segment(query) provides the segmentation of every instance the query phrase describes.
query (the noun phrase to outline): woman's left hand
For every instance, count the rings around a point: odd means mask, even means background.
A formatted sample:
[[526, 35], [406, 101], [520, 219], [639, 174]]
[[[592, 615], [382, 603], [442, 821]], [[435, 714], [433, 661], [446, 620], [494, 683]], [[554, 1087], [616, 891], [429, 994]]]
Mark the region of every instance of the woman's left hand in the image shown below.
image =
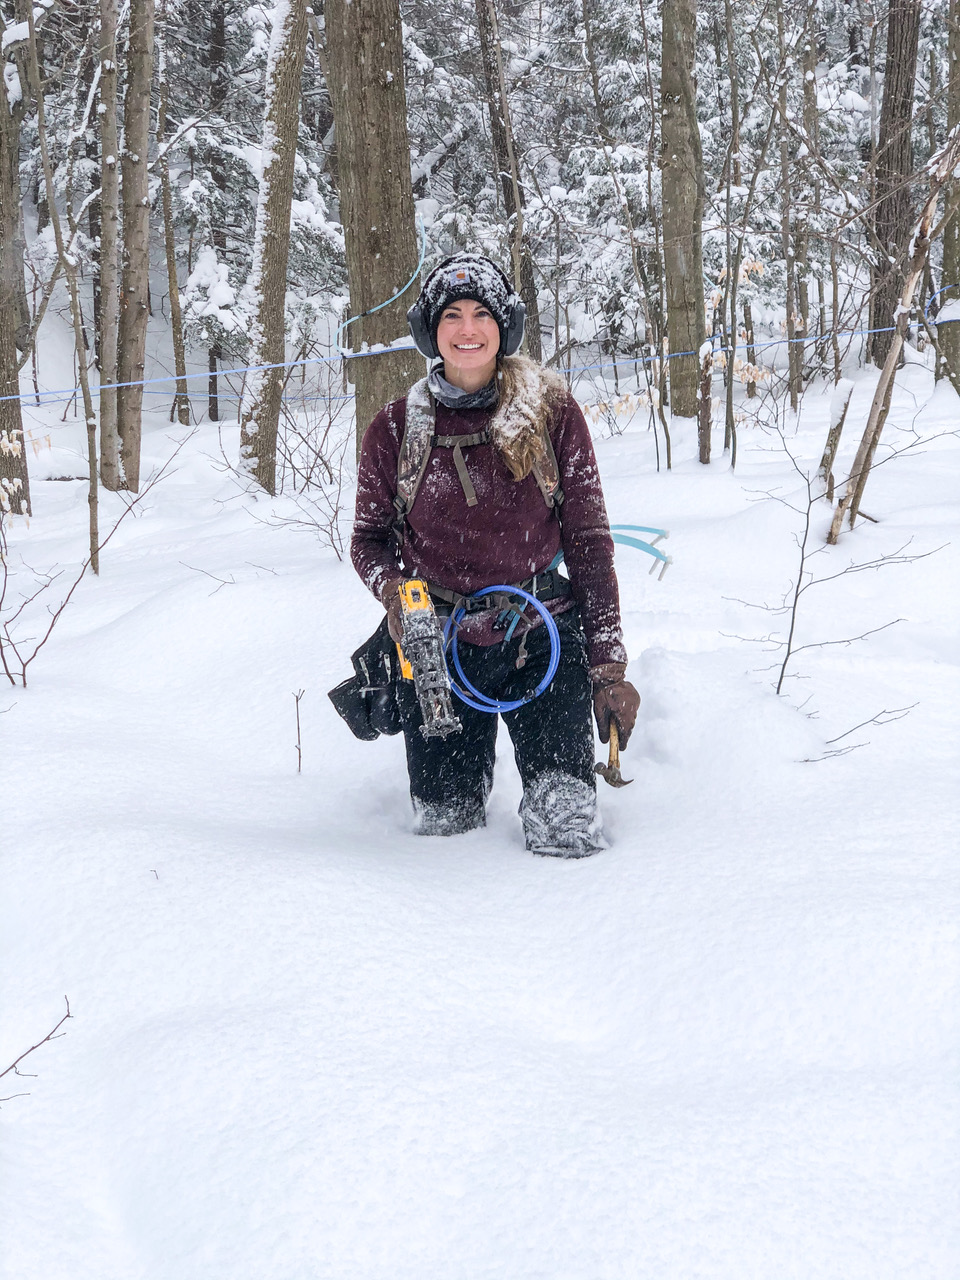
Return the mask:
[[641, 700], [640, 695], [633, 684], [624, 679], [626, 664], [608, 663], [591, 669], [594, 710], [600, 739], [604, 744], [609, 741], [611, 719], [617, 724], [620, 747], [625, 748], [635, 724]]

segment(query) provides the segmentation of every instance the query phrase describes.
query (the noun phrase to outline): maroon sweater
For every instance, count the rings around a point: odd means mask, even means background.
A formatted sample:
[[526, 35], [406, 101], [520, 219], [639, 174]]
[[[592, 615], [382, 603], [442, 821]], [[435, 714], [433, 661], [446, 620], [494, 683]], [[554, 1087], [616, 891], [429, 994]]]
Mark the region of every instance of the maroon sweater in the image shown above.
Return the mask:
[[[490, 444], [470, 446], [462, 451], [479, 502], [469, 508], [455, 466], [452, 447], [434, 447], [407, 521], [407, 533], [400, 564], [390, 532], [394, 523], [398, 457], [405, 424], [406, 400], [395, 401], [377, 414], [363, 438], [350, 558], [364, 583], [377, 596], [387, 580], [400, 572], [466, 595], [493, 584], [517, 584], [548, 567], [561, 548], [575, 599], [581, 610], [590, 665], [628, 661], [623, 644], [613, 546], [591, 439], [580, 408], [569, 395], [549, 425], [564, 494], [562, 526], [555, 510], [548, 508], [533, 474], [514, 482], [496, 449]], [[473, 435], [487, 428], [494, 410], [454, 410], [437, 403], [436, 435]], [[478, 618], [470, 618], [461, 637], [479, 644], [502, 638]], [[548, 605], [555, 611], [566, 603], [559, 600]]]

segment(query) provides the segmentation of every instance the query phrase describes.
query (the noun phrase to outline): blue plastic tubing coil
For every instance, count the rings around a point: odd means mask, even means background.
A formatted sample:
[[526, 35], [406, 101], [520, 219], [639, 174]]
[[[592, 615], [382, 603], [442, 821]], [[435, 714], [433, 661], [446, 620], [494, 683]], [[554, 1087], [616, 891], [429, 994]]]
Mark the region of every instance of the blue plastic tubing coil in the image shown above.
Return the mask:
[[535, 689], [521, 699], [502, 702], [491, 698], [475, 688], [466, 677], [459, 658], [456, 628], [466, 615], [466, 608], [462, 605], [451, 613], [444, 627], [444, 643], [449, 647], [454, 669], [468, 692], [466, 694], [451, 678], [451, 687], [458, 697], [467, 705], [477, 710], [494, 714], [515, 710], [538, 697], [545, 691], [552, 681], [558, 668], [560, 655], [560, 641], [558, 627], [551, 613], [535, 596], [517, 587], [502, 585], [493, 585], [476, 592], [470, 599], [479, 599], [498, 592], [521, 598], [534, 607], [540, 615], [547, 629], [550, 642], [550, 657], [546, 673]]

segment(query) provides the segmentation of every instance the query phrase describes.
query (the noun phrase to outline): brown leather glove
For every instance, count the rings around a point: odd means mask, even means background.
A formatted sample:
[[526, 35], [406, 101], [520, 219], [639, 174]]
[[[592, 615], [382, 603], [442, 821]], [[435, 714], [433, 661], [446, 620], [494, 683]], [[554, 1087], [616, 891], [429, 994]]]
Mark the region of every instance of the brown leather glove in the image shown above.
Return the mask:
[[590, 674], [593, 685], [593, 704], [600, 740], [606, 744], [609, 740], [609, 727], [612, 719], [617, 725], [620, 747], [625, 748], [635, 724], [641, 699], [634, 685], [624, 679], [626, 665], [621, 663], [609, 663], [591, 668]]
[[402, 606], [398, 590], [399, 586], [407, 579], [398, 576], [390, 579], [380, 590], [380, 599], [387, 612], [388, 622], [388, 630], [391, 638], [398, 644], [402, 642], [403, 634]]

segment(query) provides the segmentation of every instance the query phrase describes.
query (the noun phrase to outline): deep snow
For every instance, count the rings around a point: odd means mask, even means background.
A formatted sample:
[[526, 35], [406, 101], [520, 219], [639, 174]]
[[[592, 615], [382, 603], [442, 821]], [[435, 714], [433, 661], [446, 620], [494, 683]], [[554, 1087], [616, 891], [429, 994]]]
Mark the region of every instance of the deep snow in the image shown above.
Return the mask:
[[[37, 1078], [4, 1082], [2, 1109], [3, 1280], [495, 1280], [786, 1280], [954, 1280], [960, 1272], [958, 1073], [958, 500], [957, 397], [916, 362], [901, 372], [882, 451], [928, 439], [876, 470], [863, 502], [873, 517], [813, 562], [821, 574], [906, 548], [927, 559], [843, 577], [806, 595], [799, 641], [838, 640], [904, 619], [861, 642], [800, 653], [782, 699], [771, 691], [773, 655], [741, 638], [782, 631], [783, 620], [739, 602], [776, 604], [795, 572], [800, 517], [764, 493], [800, 500], [803, 486], [773, 433], [743, 424], [737, 473], [722, 456], [700, 467], [691, 423], [675, 423], [675, 470], [657, 473], [645, 416], [597, 446], [612, 521], [666, 526], [674, 565], [659, 583], [639, 552], [617, 550], [632, 676], [644, 697], [639, 727], [622, 764], [634, 786], [600, 795], [612, 849], [579, 863], [530, 858], [521, 847], [516, 769], [502, 757], [485, 831], [447, 840], [411, 836], [400, 741], [355, 742], [324, 697], [379, 616], [349, 566], [307, 535], [263, 522], [286, 503], [252, 498], [221, 468], [216, 429], [205, 424], [104, 553], [101, 579], [87, 578], [22, 690], [0, 690], [5, 763], [2, 807], [4, 991], [0, 1068], [50, 1030], [70, 998], [68, 1033], [22, 1063]], [[37, 415], [33, 521], [13, 529], [11, 551], [39, 568], [83, 558], [85, 485], [41, 477], [83, 474], [81, 434], [51, 410]], [[812, 388], [784, 433], [803, 468], [816, 467], [829, 421], [830, 388]], [[851, 458], [877, 374], [858, 372], [840, 460]], [[178, 433], [156, 412], [148, 428], [145, 473], [169, 456]], [[908, 716], [828, 743], [863, 720], [914, 704]], [[297, 774], [293, 691], [302, 688], [303, 766]], [[820, 548], [830, 512], [817, 504], [813, 545]]]

